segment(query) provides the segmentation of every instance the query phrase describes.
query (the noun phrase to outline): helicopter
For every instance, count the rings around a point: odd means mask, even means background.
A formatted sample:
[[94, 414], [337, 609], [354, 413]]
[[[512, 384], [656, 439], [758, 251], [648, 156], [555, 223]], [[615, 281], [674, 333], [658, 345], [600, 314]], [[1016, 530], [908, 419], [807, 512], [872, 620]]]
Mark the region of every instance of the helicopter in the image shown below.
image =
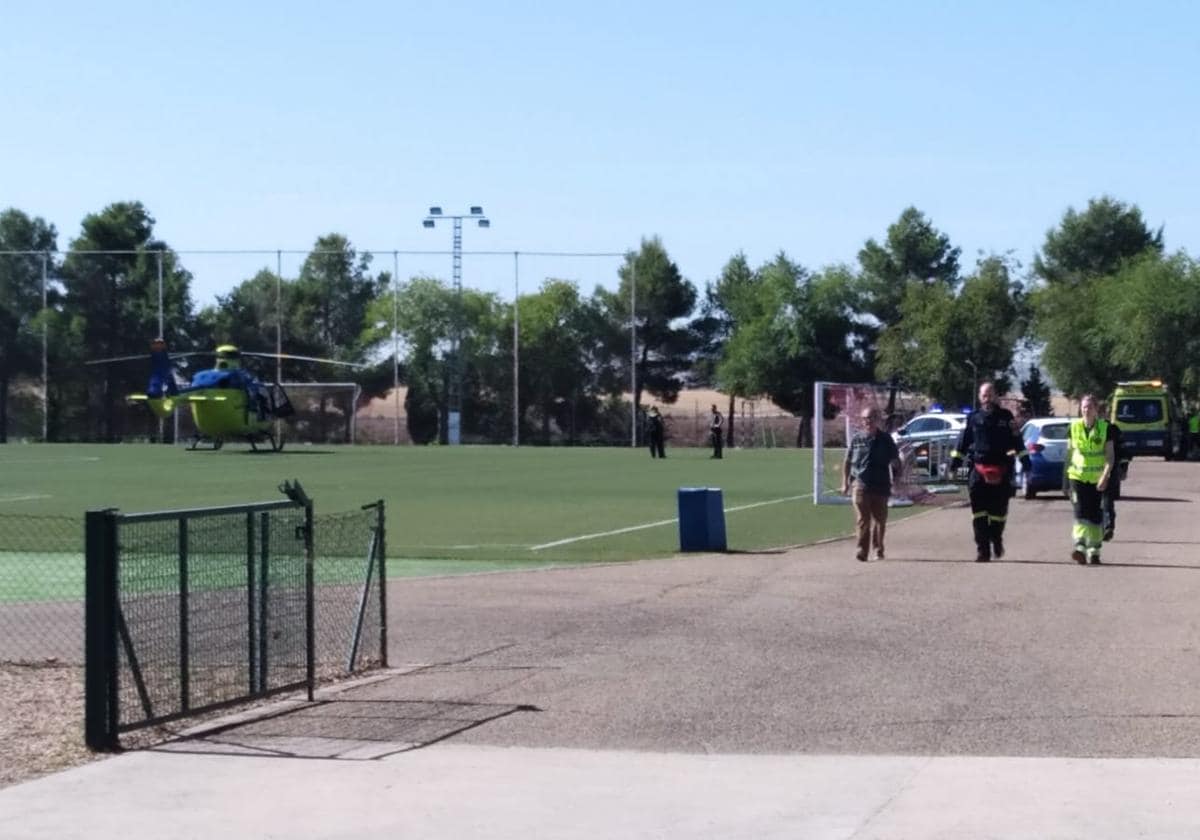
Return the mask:
[[[366, 365], [323, 358], [277, 353], [246, 352], [231, 344], [220, 345], [212, 352], [169, 353], [164, 339], [156, 338], [151, 341], [149, 357], [151, 372], [145, 393], [131, 394], [127, 398], [130, 402], [144, 403], [154, 416], [164, 420], [182, 405], [189, 405], [197, 432], [188, 448], [194, 450], [205, 444], [213, 450], [220, 450], [227, 439], [245, 440], [257, 452], [259, 444], [266, 443], [274, 453], [284, 449], [284, 438], [276, 422], [296, 414], [284, 389], [278, 382], [264, 382], [242, 367], [242, 357], [283, 359], [362, 368]], [[175, 361], [194, 356], [215, 356], [214, 367], [197, 371], [189, 382], [179, 375]], [[146, 354], [93, 360], [85, 364], [96, 365], [147, 359]]]

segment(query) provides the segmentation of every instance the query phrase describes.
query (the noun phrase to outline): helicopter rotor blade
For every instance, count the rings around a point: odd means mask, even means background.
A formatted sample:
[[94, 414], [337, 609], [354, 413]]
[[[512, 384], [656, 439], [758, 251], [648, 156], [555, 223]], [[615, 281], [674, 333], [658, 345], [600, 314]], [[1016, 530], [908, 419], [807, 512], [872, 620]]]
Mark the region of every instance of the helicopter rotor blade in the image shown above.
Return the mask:
[[84, 365], [97, 365], [128, 361], [139, 360], [148, 361], [150, 357], [148, 353], [142, 353], [140, 354], [107, 358], [84, 361]]
[[[151, 357], [151, 353], [139, 353], [139, 354], [98, 359], [85, 361], [84, 365], [97, 365], [128, 361], [149, 361]], [[195, 352], [175, 353], [168, 354], [171, 360], [195, 356], [210, 356], [214, 354], [210, 351], [199, 351]]]
[[241, 355], [262, 358], [303, 361], [343, 366], [360, 369], [367, 369], [369, 365], [338, 360], [334, 359], [288, 354], [251, 352], [247, 351], [242, 351]]

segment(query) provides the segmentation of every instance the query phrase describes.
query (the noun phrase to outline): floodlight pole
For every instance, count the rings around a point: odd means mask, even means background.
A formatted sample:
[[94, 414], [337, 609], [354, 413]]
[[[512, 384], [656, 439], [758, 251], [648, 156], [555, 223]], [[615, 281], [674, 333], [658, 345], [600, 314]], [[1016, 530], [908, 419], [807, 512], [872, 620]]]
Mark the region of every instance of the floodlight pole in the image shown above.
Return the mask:
[[513, 446], [518, 448], [520, 444], [519, 423], [520, 414], [519, 405], [519, 252], [514, 251], [514, 291], [513, 314]]
[[393, 250], [393, 315], [392, 328], [393, 350], [393, 388], [394, 410], [394, 445], [399, 445], [400, 439], [400, 415], [398, 355], [399, 349], [398, 315], [399, 309], [398, 297], [399, 291], [398, 264], [398, 251]]
[[476, 220], [480, 228], [490, 228], [490, 220], [484, 215], [481, 206], [472, 206], [467, 214], [443, 214], [441, 207], [433, 206], [423, 221], [424, 228], [433, 228], [438, 220], [451, 219], [453, 223], [452, 260], [453, 287], [455, 295], [455, 305], [452, 323], [450, 371], [447, 399], [448, 407], [448, 425], [446, 438], [449, 445], [459, 445], [461, 441], [462, 391], [463, 365], [461, 354], [461, 345], [463, 326], [463, 311], [461, 271], [462, 265], [462, 222], [464, 218]]
[[631, 356], [631, 448], [637, 448], [637, 387], [636, 352], [637, 348], [636, 335], [636, 255], [631, 263], [630, 306]]
[[281, 337], [282, 321], [282, 251], [277, 249], [276, 286], [276, 358], [277, 363], [276, 376], [276, 382], [282, 382], [282, 341]]
[[[164, 325], [163, 288], [163, 252], [160, 248], [156, 253], [158, 296], [158, 330], [156, 335], [160, 338], [165, 339]], [[165, 443], [165, 418], [158, 417], [158, 443]]]
[[42, 442], [48, 442], [48, 290], [48, 265], [49, 257], [47, 253], [43, 253], [41, 260], [42, 301], [42, 316], [43, 320], [42, 343]]
[[157, 273], [158, 295], [158, 337], [165, 339], [164, 326], [163, 263], [163, 253], [161, 249], [156, 252]]

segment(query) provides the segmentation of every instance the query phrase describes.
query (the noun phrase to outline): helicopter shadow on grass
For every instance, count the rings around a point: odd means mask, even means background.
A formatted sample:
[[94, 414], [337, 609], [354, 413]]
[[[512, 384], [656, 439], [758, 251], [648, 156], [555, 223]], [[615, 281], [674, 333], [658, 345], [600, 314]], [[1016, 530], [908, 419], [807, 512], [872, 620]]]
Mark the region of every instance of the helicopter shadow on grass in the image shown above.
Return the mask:
[[273, 456], [285, 458], [292, 456], [323, 455], [333, 455], [337, 453], [333, 450], [315, 449], [305, 448], [303, 449], [290, 449], [282, 451], [276, 451], [268, 449], [248, 449], [242, 450], [240, 454], [248, 456]]

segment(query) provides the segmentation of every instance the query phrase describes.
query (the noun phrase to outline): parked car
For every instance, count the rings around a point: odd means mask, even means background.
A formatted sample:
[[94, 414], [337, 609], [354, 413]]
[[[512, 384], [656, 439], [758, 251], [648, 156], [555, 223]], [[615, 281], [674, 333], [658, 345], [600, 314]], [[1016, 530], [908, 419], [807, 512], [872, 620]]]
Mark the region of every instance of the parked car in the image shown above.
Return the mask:
[[929, 454], [930, 444], [935, 441], [943, 441], [948, 443], [947, 451], [955, 445], [958, 436], [966, 424], [966, 414], [933, 412], [916, 415], [900, 428], [893, 432], [893, 437], [898, 445], [912, 446], [915, 465], [919, 468], [933, 472], [938, 465], [930, 463]]
[[1070, 424], [1069, 418], [1032, 418], [1020, 429], [1026, 452], [1029, 456], [1027, 470], [1018, 459], [1015, 479], [1018, 488], [1026, 499], [1033, 499], [1038, 492], [1048, 491], [1063, 492], [1064, 484], [1064, 471]]

